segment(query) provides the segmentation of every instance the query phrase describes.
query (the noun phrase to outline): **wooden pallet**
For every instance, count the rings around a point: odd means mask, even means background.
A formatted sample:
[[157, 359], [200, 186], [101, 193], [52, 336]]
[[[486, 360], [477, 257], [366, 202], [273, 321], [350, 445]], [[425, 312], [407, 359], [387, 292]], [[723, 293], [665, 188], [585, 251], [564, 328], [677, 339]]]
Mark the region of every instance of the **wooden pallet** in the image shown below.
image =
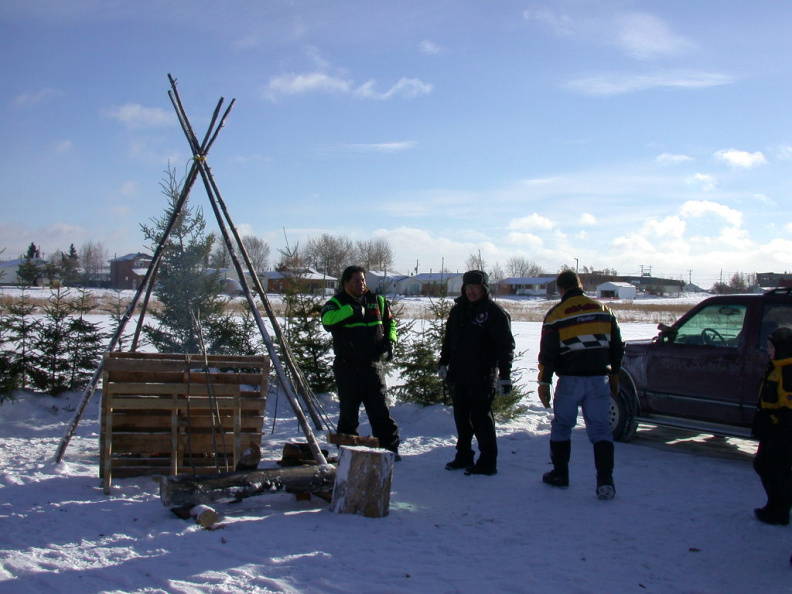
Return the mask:
[[126, 477], [150, 474], [168, 475], [217, 473], [235, 469], [244, 451], [252, 443], [260, 445], [266, 400], [269, 359], [265, 356], [208, 355], [209, 372], [205, 372], [204, 357], [199, 355], [148, 353], [108, 353], [105, 357], [103, 371], [100, 449], [100, 474], [105, 492], [110, 491], [112, 477]]

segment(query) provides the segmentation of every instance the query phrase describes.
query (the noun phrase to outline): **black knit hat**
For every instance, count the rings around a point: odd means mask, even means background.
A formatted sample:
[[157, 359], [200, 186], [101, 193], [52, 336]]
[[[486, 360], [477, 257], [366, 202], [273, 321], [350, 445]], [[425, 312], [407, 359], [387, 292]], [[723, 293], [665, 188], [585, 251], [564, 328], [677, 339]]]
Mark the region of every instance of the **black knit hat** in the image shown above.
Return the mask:
[[769, 339], [775, 348], [775, 359], [783, 359], [792, 358], [792, 329], [785, 327], [779, 327], [770, 334]]
[[466, 285], [470, 284], [473, 285], [483, 285], [488, 289], [488, 276], [485, 272], [478, 270], [472, 270], [464, 273], [463, 278], [463, 284]]

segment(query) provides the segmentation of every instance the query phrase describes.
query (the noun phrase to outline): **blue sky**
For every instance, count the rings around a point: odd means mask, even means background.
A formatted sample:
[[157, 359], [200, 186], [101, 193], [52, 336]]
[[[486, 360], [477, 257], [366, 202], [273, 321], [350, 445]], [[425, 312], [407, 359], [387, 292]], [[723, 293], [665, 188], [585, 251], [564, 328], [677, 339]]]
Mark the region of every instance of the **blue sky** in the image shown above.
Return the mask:
[[[273, 252], [327, 232], [357, 240], [386, 238], [393, 248], [398, 272], [462, 271], [469, 254], [480, 254], [489, 267], [522, 255], [552, 273], [567, 265], [686, 279], [707, 287], [736, 273], [791, 271], [792, 61], [792, 3], [780, 1], [475, 1], [471, 0], [337, 1], [218, 1], [8, 0], [0, 6], [0, 50], [3, 84], [0, 88], [0, 247], [6, 260], [17, 256], [33, 241], [46, 253], [91, 241], [103, 243], [112, 256], [145, 249], [139, 225], [161, 216], [166, 203], [159, 186], [168, 163], [186, 172], [189, 151], [167, 95], [169, 73], [175, 77], [189, 116], [201, 137], [219, 98], [237, 101], [207, 160], [239, 231], [266, 239]], [[212, 217], [203, 188], [197, 184], [190, 200]]]

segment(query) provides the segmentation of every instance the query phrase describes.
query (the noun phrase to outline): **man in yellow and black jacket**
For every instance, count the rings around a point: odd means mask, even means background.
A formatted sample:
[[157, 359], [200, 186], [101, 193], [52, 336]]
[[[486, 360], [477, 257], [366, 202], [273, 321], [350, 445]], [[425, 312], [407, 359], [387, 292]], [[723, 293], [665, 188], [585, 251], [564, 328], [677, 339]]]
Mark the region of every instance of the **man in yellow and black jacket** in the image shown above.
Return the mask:
[[753, 424], [753, 435], [759, 439], [759, 443], [753, 465], [755, 470], [760, 477], [767, 496], [766, 506], [753, 510], [757, 519], [767, 524], [788, 525], [792, 506], [792, 328], [780, 327], [773, 331], [768, 339], [767, 349], [770, 360], [766, 374], [760, 388], [760, 394]]
[[322, 308], [321, 317], [324, 328], [332, 333], [335, 358], [333, 366], [340, 406], [340, 411], [337, 431], [342, 434], [357, 435], [359, 423], [359, 406], [364, 405], [374, 437], [378, 439], [381, 447], [391, 450], [399, 461], [398, 449], [400, 442], [398, 426], [392, 418], [387, 405], [385, 375], [382, 359], [391, 360], [397, 339], [396, 324], [385, 296], [376, 295], [366, 288], [365, 269], [361, 266], [348, 266], [342, 274], [342, 288]]
[[557, 287], [561, 296], [561, 302], [549, 310], [543, 322], [539, 357], [538, 395], [546, 407], [550, 405], [550, 388], [554, 375], [559, 376], [552, 405], [554, 416], [551, 422], [550, 447], [554, 469], [543, 476], [543, 482], [556, 487], [567, 487], [569, 483], [568, 466], [571, 450], [571, 433], [577, 421], [579, 407], [583, 412], [587, 434], [593, 446], [597, 479], [596, 495], [600, 499], [612, 499], [616, 493], [613, 479], [614, 453], [613, 438], [610, 428], [610, 397], [618, 392], [618, 377], [625, 348], [618, 323], [610, 309], [584, 294], [578, 275], [573, 270], [564, 270], [557, 278]]

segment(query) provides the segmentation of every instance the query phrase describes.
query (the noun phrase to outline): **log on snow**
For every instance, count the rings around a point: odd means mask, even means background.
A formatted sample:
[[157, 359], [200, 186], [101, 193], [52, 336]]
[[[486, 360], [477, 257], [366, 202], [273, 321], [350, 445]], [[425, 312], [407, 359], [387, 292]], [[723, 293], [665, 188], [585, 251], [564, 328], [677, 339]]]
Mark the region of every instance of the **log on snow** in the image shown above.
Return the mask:
[[168, 507], [238, 501], [245, 498], [280, 491], [299, 493], [311, 493], [332, 490], [335, 479], [336, 471], [334, 466], [326, 464], [291, 468], [262, 469], [244, 472], [235, 472], [198, 476], [169, 476], [160, 478], [160, 497], [162, 504]]

